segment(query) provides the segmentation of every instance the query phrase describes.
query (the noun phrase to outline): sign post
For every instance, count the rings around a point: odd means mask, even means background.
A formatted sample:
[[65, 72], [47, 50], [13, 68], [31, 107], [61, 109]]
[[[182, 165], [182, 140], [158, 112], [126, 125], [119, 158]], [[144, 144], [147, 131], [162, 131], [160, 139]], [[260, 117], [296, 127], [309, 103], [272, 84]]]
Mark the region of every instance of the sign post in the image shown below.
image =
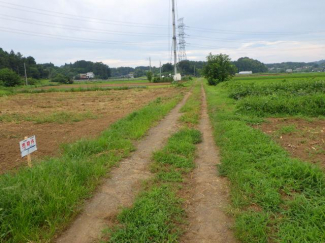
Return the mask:
[[31, 155], [30, 154], [36, 151], [37, 151], [36, 141], [36, 137], [34, 136], [30, 137], [25, 137], [25, 140], [21, 141], [20, 144], [21, 157], [23, 157], [27, 156], [27, 162], [29, 167], [32, 167]]

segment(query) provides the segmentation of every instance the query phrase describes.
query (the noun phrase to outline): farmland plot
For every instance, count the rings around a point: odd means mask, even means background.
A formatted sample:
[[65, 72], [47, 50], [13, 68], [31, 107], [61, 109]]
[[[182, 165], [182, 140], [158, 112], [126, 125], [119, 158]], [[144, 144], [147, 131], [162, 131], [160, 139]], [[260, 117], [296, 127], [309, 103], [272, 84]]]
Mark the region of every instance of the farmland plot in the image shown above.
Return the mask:
[[39, 159], [45, 156], [51, 156], [59, 153], [59, 148], [62, 143], [68, 143], [83, 138], [93, 137], [97, 135], [115, 121], [123, 117], [131, 112], [144, 106], [158, 97], [171, 97], [180, 91], [170, 88], [162, 89], [142, 89], [113, 91], [61, 93], [22, 94], [6, 97], [0, 97], [0, 142], [2, 145], [0, 148], [0, 173], [18, 167], [26, 161], [20, 158], [18, 142], [25, 136], [36, 135], [39, 149], [32, 157]]

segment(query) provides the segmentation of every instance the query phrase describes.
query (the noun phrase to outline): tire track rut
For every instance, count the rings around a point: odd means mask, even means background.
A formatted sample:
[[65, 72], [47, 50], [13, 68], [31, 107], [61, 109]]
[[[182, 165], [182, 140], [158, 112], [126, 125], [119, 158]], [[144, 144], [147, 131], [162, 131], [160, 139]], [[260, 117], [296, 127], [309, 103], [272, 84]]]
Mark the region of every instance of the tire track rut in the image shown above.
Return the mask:
[[110, 174], [110, 178], [106, 179], [91, 199], [86, 204], [83, 211], [79, 214], [69, 228], [54, 241], [60, 243], [88, 243], [98, 241], [105, 226], [112, 225], [112, 221], [122, 207], [130, 207], [139, 191], [141, 182], [146, 179], [150, 178], [151, 174], [148, 167], [151, 161], [152, 153], [162, 147], [170, 135], [178, 130], [177, 122], [181, 115], [180, 110], [187, 100], [191, 93], [187, 93], [182, 101], [156, 126], [150, 129], [147, 136], [136, 144], [136, 150], [129, 158], [122, 161], [119, 167], [114, 169]]
[[226, 215], [225, 210], [228, 204], [228, 183], [226, 178], [218, 177], [217, 173], [216, 164], [220, 164], [220, 160], [217, 148], [214, 141], [212, 128], [207, 111], [207, 105], [205, 91], [202, 85], [202, 103], [201, 120], [199, 126], [199, 130], [202, 132], [203, 142], [198, 145], [196, 162], [197, 168], [194, 170], [192, 182], [190, 182], [190, 187], [186, 211], [188, 215], [189, 224], [185, 234], [180, 241], [186, 243], [209, 243], [228, 243], [237, 242], [231, 229], [233, 222], [231, 218]]

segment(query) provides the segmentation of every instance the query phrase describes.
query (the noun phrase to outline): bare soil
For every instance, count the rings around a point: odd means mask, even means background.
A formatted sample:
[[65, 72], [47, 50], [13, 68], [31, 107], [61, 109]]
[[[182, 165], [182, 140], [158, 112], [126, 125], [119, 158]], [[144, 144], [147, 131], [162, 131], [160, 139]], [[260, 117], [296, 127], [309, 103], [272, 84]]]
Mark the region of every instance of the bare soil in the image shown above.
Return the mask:
[[[285, 118], [270, 118], [267, 122], [255, 127], [261, 130], [265, 133], [269, 135], [285, 149], [289, 152], [292, 157], [298, 158], [308, 162], [319, 164], [323, 168], [325, 168], [325, 120], [321, 120], [307, 121], [303, 119], [299, 119], [295, 118], [291, 119]], [[293, 132], [287, 133], [281, 132], [281, 128], [288, 126], [293, 126], [296, 128]]]
[[170, 97], [180, 90], [170, 88], [161, 89], [116, 91], [87, 92], [73, 93], [54, 93], [32, 94], [21, 94], [13, 96], [0, 98], [0, 115], [7, 114], [28, 114], [36, 116], [40, 114], [51, 114], [62, 111], [69, 112], [90, 112], [98, 116], [98, 119], [88, 119], [80, 122], [61, 124], [53, 123], [39, 124], [35, 124], [31, 122], [22, 122], [18, 123], [10, 122], [0, 122], [0, 174], [6, 171], [14, 169], [26, 164], [26, 158], [20, 158], [19, 143], [25, 136], [36, 135], [38, 147], [38, 151], [32, 154], [33, 160], [42, 158], [49, 156], [58, 155], [60, 151], [59, 147], [63, 143], [69, 143], [82, 138], [89, 138], [97, 136], [111, 124], [133, 111], [145, 106], [148, 102], [152, 101], [158, 97]]
[[161, 148], [171, 134], [178, 130], [178, 126], [177, 122], [181, 115], [179, 112], [180, 108], [184, 105], [189, 95], [188, 93], [181, 102], [155, 127], [150, 130], [147, 136], [136, 145], [136, 151], [130, 157], [122, 162], [119, 167], [114, 169], [110, 175], [111, 177], [105, 180], [102, 185], [94, 196], [86, 205], [82, 213], [78, 216], [69, 229], [57, 238], [56, 242], [65, 243], [86, 243], [95, 242], [101, 237], [101, 231], [106, 226], [110, 226], [114, 224], [114, 217], [122, 207], [130, 207], [141, 187], [140, 186], [142, 181], [151, 177], [149, 166], [153, 152]]
[[226, 243], [237, 242], [234, 237], [232, 230], [233, 221], [225, 212], [229, 202], [228, 180], [225, 178], [218, 176], [216, 165], [220, 163], [219, 155], [213, 137], [213, 132], [207, 112], [207, 104], [204, 90], [202, 87], [202, 113], [199, 128], [203, 135], [203, 142], [198, 145], [198, 156], [196, 160], [197, 167], [194, 171], [191, 179], [186, 187], [190, 188], [187, 193], [186, 208], [189, 224], [184, 235], [180, 241], [186, 243], [198, 243]]

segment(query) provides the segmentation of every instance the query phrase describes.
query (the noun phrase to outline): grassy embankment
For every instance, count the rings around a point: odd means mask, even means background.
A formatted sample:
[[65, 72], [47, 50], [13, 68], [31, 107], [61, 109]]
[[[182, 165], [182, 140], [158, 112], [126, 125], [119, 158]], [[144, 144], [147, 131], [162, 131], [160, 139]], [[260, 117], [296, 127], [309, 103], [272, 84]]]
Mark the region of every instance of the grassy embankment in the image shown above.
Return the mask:
[[118, 216], [119, 225], [112, 229], [106, 230], [111, 242], [177, 242], [182, 232], [182, 226], [185, 214], [182, 205], [182, 199], [177, 195], [188, 173], [193, 170], [195, 166], [194, 161], [196, 148], [195, 144], [201, 142], [201, 133], [197, 130], [193, 128], [199, 122], [200, 106], [200, 88], [197, 84], [193, 90], [193, 94], [189, 99], [186, 104], [181, 110], [184, 113], [180, 119], [183, 126], [179, 131], [171, 136], [168, 141], [166, 146], [153, 154], [153, 162], [150, 168], [154, 174], [154, 178], [146, 182], [142, 191], [131, 208], [125, 208]]
[[112, 167], [122, 159], [126, 157], [134, 150], [133, 141], [142, 138], [148, 129], [165, 116], [181, 99], [181, 94], [176, 97], [168, 100], [160, 98], [138, 111], [132, 113], [114, 124], [96, 139], [90, 140], [83, 140], [65, 146], [60, 157], [47, 159], [37, 164], [32, 168], [22, 168], [15, 172], [6, 174], [0, 176], [0, 242], [12, 242], [47, 241], [52, 238], [57, 231], [63, 229], [79, 211], [84, 199], [89, 197], [100, 182], [100, 178], [105, 177]]
[[318, 166], [296, 159], [291, 158], [285, 150], [262, 132], [251, 127], [252, 124], [263, 122], [263, 117], [271, 115], [284, 116], [317, 116], [325, 113], [324, 81], [311, 80], [305, 81], [271, 81], [267, 79], [254, 82], [239, 81], [222, 84], [215, 87], [206, 87], [209, 107], [209, 112], [215, 131], [215, 138], [221, 150], [222, 163], [219, 169], [221, 174], [228, 177], [231, 182], [232, 213], [236, 219], [235, 230], [237, 238], [244, 242], [325, 242], [325, 177], [323, 172]]

